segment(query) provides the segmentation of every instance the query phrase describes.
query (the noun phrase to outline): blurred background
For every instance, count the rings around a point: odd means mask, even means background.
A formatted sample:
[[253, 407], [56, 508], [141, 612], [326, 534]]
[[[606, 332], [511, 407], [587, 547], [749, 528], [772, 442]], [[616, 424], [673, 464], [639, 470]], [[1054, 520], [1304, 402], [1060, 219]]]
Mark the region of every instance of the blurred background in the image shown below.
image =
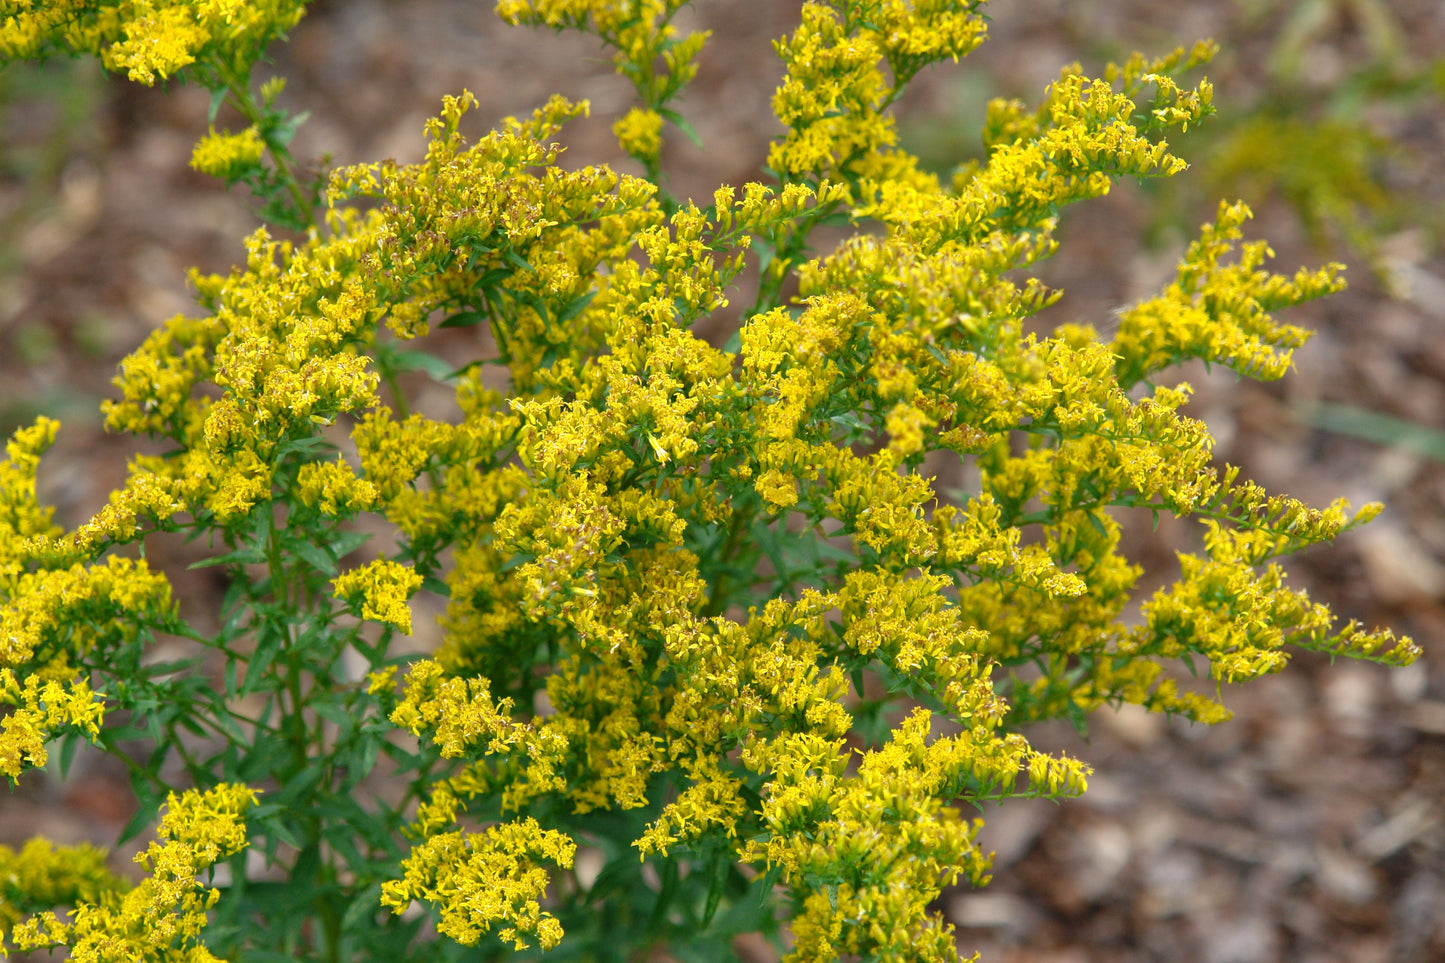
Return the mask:
[[[997, 963], [1167, 960], [1208, 963], [1445, 960], [1445, 238], [1445, 5], [1435, 0], [1223, 0], [1209, 4], [1165, 4], [1152, 0], [1034, 0], [988, 7], [992, 39], [963, 63], [926, 70], [899, 107], [902, 143], [940, 173], [983, 153], [978, 133], [990, 97], [1036, 98], [1067, 62], [1093, 72], [1137, 49], [1154, 56], [1211, 36], [1223, 49], [1209, 69], [1218, 115], [1173, 143], [1192, 169], [1167, 183], [1119, 184], [1109, 198], [1065, 211], [1059, 253], [1040, 273], [1065, 294], [1038, 322], [1087, 321], [1106, 331], [1117, 311], [1167, 284], [1185, 246], [1223, 198], [1244, 198], [1257, 213], [1248, 234], [1271, 241], [1281, 273], [1333, 259], [1348, 263], [1349, 291], [1284, 316], [1318, 332], [1284, 381], [1264, 386], [1193, 366], [1179, 373], [1197, 389], [1191, 412], [1212, 426], [1219, 456], [1266, 486], [1321, 506], [1339, 496], [1389, 505], [1371, 527], [1289, 561], [1292, 583], [1349, 617], [1414, 636], [1426, 652], [1419, 665], [1398, 671], [1300, 657], [1282, 674], [1225, 694], [1235, 720], [1208, 730], [1130, 711], [1096, 716], [1086, 741], [1064, 725], [1030, 732], [1037, 745], [1070, 751], [1096, 766], [1088, 796], [1064, 805], [1019, 801], [985, 814], [997, 881], [984, 890], [951, 892], [939, 906], [959, 927], [961, 949]], [[186, 269], [225, 272], [242, 257], [241, 239], [257, 225], [252, 200], [188, 169], [191, 147], [206, 127], [207, 95], [197, 88], [149, 89], [103, 73], [94, 61], [59, 61], [0, 70], [0, 432], [47, 413], [65, 424], [41, 475], [42, 494], [71, 526], [103, 506], [136, 442], [103, 434], [98, 410], [119, 360], [165, 318], [193, 308]], [[486, 4], [412, 0], [321, 0], [257, 76], [287, 77], [286, 104], [311, 115], [292, 146], [297, 157], [334, 164], [422, 157], [422, 126], [446, 94], [470, 88], [480, 100], [473, 135], [558, 93], [592, 100], [592, 118], [566, 130], [566, 165], [606, 162], [630, 171], [608, 128], [631, 103], [606, 54], [585, 37], [506, 28]], [[795, 26], [799, 4], [782, 0], [700, 0], [681, 23], [714, 31], [682, 109], [704, 143], [700, 149], [670, 129], [663, 159], [675, 195], [708, 198], [717, 184], [756, 181], [775, 126], [767, 103], [782, 72], [770, 44]], [[79, 765], [66, 781], [40, 773], [0, 796], [0, 844], [16, 845], [37, 832], [62, 842], [112, 843], [132, 804], [122, 775], [100, 762]], [[1142, 526], [1129, 556], [1166, 576], [1194, 526]], [[215, 588], [199, 580], [183, 587], [194, 605]], [[745, 959], [768, 959], [762, 948], [739, 945]]]

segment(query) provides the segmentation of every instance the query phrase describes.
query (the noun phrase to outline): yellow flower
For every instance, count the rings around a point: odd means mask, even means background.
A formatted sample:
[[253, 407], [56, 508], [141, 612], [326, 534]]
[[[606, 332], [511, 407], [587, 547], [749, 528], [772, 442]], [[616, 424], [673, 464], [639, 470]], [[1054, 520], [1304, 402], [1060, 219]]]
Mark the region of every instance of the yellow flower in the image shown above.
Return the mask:
[[378, 498], [376, 486], [368, 480], [359, 479], [349, 465], [340, 461], [320, 463], [308, 463], [299, 470], [297, 478], [297, 496], [303, 504], [309, 507], [319, 507], [323, 514], [331, 516], [349, 515], [370, 508]]
[[554, 830], [543, 830], [534, 818], [499, 824], [480, 833], [455, 832], [430, 836], [403, 861], [403, 878], [383, 885], [382, 904], [400, 915], [414, 899], [426, 899], [438, 905], [441, 919], [439, 931], [464, 945], [473, 945], [500, 923], [499, 936], [519, 951], [530, 947], [529, 938], [536, 939], [544, 950], [558, 945], [564, 933], [557, 919], [540, 907], [549, 883], [549, 875], [538, 863], [543, 859], [570, 869], [577, 848], [570, 838]]
[[411, 612], [407, 602], [424, 581], [422, 575], [410, 567], [383, 559], [353, 569], [333, 579], [332, 588], [336, 597], [360, 608], [362, 617], [392, 625], [408, 636], [412, 630]]
[[86, 678], [78, 677], [63, 681], [54, 678], [46, 679], [38, 674], [27, 676], [22, 684], [10, 668], [0, 668], [0, 703], [15, 707], [0, 723], [0, 772], [15, 781], [25, 768], [43, 766], [49, 758], [44, 743], [63, 727], [79, 728], [93, 741], [98, 739], [104, 712], [103, 704], [97, 701]]
[[662, 143], [661, 136], [663, 118], [657, 111], [634, 108], [613, 124], [613, 132], [623, 151], [644, 162], [655, 162], [660, 152]]
[[755, 479], [754, 486], [759, 494], [768, 504], [776, 509], [786, 509], [796, 504], [798, 500], [798, 484], [797, 479], [777, 469], [769, 469]]
[[36, 474], [41, 456], [54, 440], [60, 424], [52, 419], [40, 418], [32, 425], [18, 429], [6, 443], [6, 459], [0, 462], [0, 587], [7, 587], [10, 580], [19, 575], [34, 539], [51, 537], [60, 534], [60, 529], [52, 523], [53, 508], [41, 505], [36, 495]]
[[0, 901], [0, 938], [4, 938], [21, 919], [23, 906], [62, 906], [82, 903], [97, 904], [108, 894], [124, 893], [129, 884], [106, 868], [106, 853], [88, 844], [73, 846], [57, 846], [47, 839], [36, 838], [27, 841], [18, 853], [9, 847], [0, 846], [0, 891], [5, 891], [7, 899]]
[[0, 58], [38, 57], [54, 51], [95, 53], [101, 55], [108, 69], [125, 72], [131, 80], [150, 85], [171, 77], [189, 65], [212, 54], [228, 59], [238, 59], [247, 67], [258, 58], [267, 44], [299, 22], [306, 0], [138, 0], [90, 2], [82, 0], [20, 0], [7, 6], [7, 15], [0, 25]]
[[163, 947], [190, 960], [214, 961], [199, 939], [207, 920], [206, 912], [220, 895], [218, 890], [206, 888], [195, 877], [248, 845], [242, 814], [256, 802], [256, 792], [242, 785], [223, 783], [204, 793], [196, 790], [170, 795], [158, 831], [159, 839], [134, 858], [150, 874], [134, 887], [114, 895], [119, 888], [100, 878], [95, 881], [104, 885], [94, 902], [85, 888], [77, 887], [75, 904], [64, 923], [54, 912], [42, 912], [15, 926], [10, 940], [22, 952], [66, 946], [72, 959], [150, 959], [173, 958], [159, 952]]
[[889, 447], [897, 456], [906, 457], [924, 450], [924, 431], [934, 425], [933, 421], [917, 407], [903, 403], [895, 405], [890, 411], [885, 425], [890, 437]]
[[218, 133], [213, 130], [196, 143], [189, 166], [203, 173], [229, 181], [234, 181], [259, 165], [265, 149], [265, 144], [256, 128], [252, 125], [239, 133]]

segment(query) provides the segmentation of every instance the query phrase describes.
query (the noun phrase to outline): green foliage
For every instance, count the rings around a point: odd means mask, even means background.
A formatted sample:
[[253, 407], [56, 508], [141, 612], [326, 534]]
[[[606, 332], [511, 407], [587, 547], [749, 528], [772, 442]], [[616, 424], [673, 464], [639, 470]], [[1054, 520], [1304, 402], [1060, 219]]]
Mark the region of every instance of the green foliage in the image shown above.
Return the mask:
[[[1389, 5], [1372, 0], [1293, 0], [1286, 4], [1268, 4], [1263, 12], [1284, 14], [1266, 64], [1271, 78], [1266, 95], [1247, 109], [1240, 110], [1200, 138], [1197, 157], [1204, 162], [1206, 188], [1238, 195], [1259, 204], [1274, 198], [1289, 204], [1316, 245], [1343, 244], [1374, 273], [1388, 292], [1399, 293], [1381, 242], [1407, 224], [1429, 232], [1437, 243], [1445, 234], [1445, 222], [1423, 210], [1407, 183], [1412, 171], [1432, 170], [1436, 161], [1410, 142], [1407, 120], [1434, 112], [1445, 97], [1445, 58], [1423, 63], [1409, 55], [1403, 29]], [[1363, 50], [1343, 63], [1336, 78], [1324, 79], [1310, 64], [1310, 50], [1332, 45], [1346, 22], [1359, 32]]]
[[[359, 165], [298, 182], [272, 80], [253, 95], [249, 72], [267, 42], [294, 23], [301, 5], [139, 0], [117, 4], [19, 4], [0, 48], [12, 55], [88, 51], [136, 79], [189, 78], [240, 109], [251, 127], [203, 136], [192, 164], [256, 192], [272, 225], [306, 229], [290, 242], [259, 229], [229, 276], [194, 277], [202, 313], [170, 319], [121, 365], [107, 426], [158, 442], [94, 518], [63, 532], [35, 496], [35, 469], [59, 426], [47, 418], [15, 433], [0, 469], [0, 766], [13, 779], [86, 738], [127, 763], [141, 804], [128, 835], [162, 819], [133, 889], [100, 872], [91, 850], [0, 851], [0, 876], [20, 881], [7, 939], [22, 950], [67, 945], [77, 959], [491, 959], [540, 948], [556, 958], [634, 959], [659, 946], [684, 959], [727, 959], [736, 934], [791, 935], [790, 959], [956, 960], [953, 930], [930, 906], [946, 885], [989, 879], [966, 806], [1021, 796], [1067, 797], [1085, 791], [1088, 766], [1029, 746], [1025, 724], [1127, 702], [1209, 723], [1227, 718], [1222, 687], [1281, 669], [1293, 648], [1402, 664], [1418, 654], [1411, 641], [1346, 624], [1286, 585], [1276, 559], [1367, 521], [1379, 507], [1312, 509], [1213, 465], [1206, 426], [1182, 414], [1189, 388], [1161, 383], [1179, 362], [1198, 357], [1256, 378], [1281, 377], [1305, 334], [1272, 314], [1339, 288], [1339, 265], [1275, 276], [1261, 242], [1240, 243], [1247, 207], [1222, 203], [1164, 292], [1129, 311], [1108, 343], [1086, 323], [1026, 336], [1025, 320], [1056, 297], [1027, 272], [1052, 251], [1061, 208], [1106, 193], [1118, 177], [1170, 177], [1186, 167], [1162, 138], [1213, 113], [1208, 83], [1182, 84], [1212, 47], [1109, 67], [1100, 80], [1067, 69], [1039, 102], [990, 105], [985, 158], [944, 185], [899, 147], [890, 105], [920, 68], [967, 55], [985, 36], [977, 2], [871, 0], [803, 5], [800, 28], [776, 45], [787, 71], [773, 104], [786, 129], [767, 157], [776, 182], [722, 187], [700, 204], [660, 192], [661, 146], [705, 39], [671, 26], [681, 0], [503, 0], [505, 19], [595, 33], [639, 95], [613, 131], [648, 176], [558, 166], [560, 130], [588, 108], [559, 98], [472, 141], [462, 130], [472, 96], [446, 97], [421, 163]], [[1142, 571], [1119, 553], [1118, 509], [1199, 518], [1203, 553], [1182, 555], [1178, 578], [1124, 618]], [[228, 586], [211, 630], [181, 620], [166, 576], [124, 550], [159, 532], [195, 539]], [[446, 598], [442, 647], [426, 659], [400, 652], [417, 592]], [[455, 390], [456, 419], [407, 411], [399, 374], [421, 372]], [[745, 300], [740, 326], [721, 348], [692, 331], [736, 296]], [[425, 340], [432, 326], [475, 330], [475, 357], [438, 358]], [[815, 252], [811, 237], [823, 222], [854, 227], [832, 251]], [[946, 495], [934, 479], [944, 469], [970, 470], [974, 488]], [[188, 659], [156, 662], [157, 645], [180, 636], [195, 645]], [[1180, 684], [1173, 665], [1207, 665], [1214, 688]], [[384, 520], [395, 541], [371, 545], [359, 517]], [[739, 294], [750, 255], [760, 270], [756, 290]]]

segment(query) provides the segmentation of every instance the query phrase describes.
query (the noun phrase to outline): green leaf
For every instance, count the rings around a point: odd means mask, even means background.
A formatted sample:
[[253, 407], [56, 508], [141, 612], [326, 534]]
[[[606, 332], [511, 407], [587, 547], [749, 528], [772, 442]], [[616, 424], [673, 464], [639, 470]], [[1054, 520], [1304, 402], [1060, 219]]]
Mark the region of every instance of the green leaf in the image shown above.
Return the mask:
[[594, 290], [590, 290], [574, 298], [558, 313], [556, 320], [559, 324], [568, 322], [575, 318], [587, 308], [596, 296], [598, 292]]
[[77, 732], [65, 732], [60, 739], [60, 750], [58, 756], [58, 771], [62, 780], [66, 778], [83, 737]]
[[238, 745], [245, 745], [246, 738], [234, 716], [223, 709], [214, 714], [213, 722], [215, 726], [223, 731], [232, 742]]
[[428, 352], [411, 349], [403, 349], [388, 345], [384, 351], [379, 348], [377, 352], [380, 360], [384, 359], [386, 365], [397, 371], [421, 371], [436, 380], [445, 380], [452, 369], [451, 364]]
[[660, 871], [660, 889], [653, 910], [646, 926], [646, 932], [656, 932], [664, 922], [675, 896], [679, 877], [679, 870], [677, 859], [663, 859]]
[[265, 553], [258, 547], [246, 546], [225, 554], [191, 563], [187, 570], [194, 570], [221, 565], [240, 565], [265, 563], [266, 559]]
[[207, 737], [210, 733], [200, 722], [196, 715], [188, 712], [184, 712], [176, 714], [176, 723], [181, 728], [199, 737], [203, 738]]
[[773, 864], [759, 877], [760, 881], [758, 885], [760, 906], [765, 906], [768, 902], [772, 895], [772, 890], [782, 876], [783, 868], [782, 864]]
[[[512, 276], [515, 272], [511, 269], [504, 267], [492, 267], [475, 280], [475, 288], [485, 293], [490, 293], [494, 292], [498, 283]], [[478, 253], [494, 253], [493, 249], [485, 248]]]
[[[255, 737], [236, 774], [249, 783], [267, 782], [275, 778], [276, 774], [293, 761], [293, 750], [288, 741], [270, 732], [262, 731]], [[262, 797], [262, 805], [251, 811], [256, 819], [264, 814], [282, 808], [280, 801], [269, 794]]]
[[675, 126], [696, 146], [700, 148], [704, 146], [703, 141], [688, 121], [676, 111], [665, 107], [657, 111]]
[[327, 800], [329, 810], [326, 814], [323, 831], [325, 841], [348, 867], [359, 868], [366, 866], [368, 861], [363, 855], [357, 845], [359, 834], [353, 823], [355, 816], [367, 820], [367, 814], [357, 809], [352, 813], [344, 815], [337, 805], [352, 802], [349, 796], [337, 796]]
[[630, 891], [642, 884], [638, 870], [641, 865], [635, 856], [629, 859], [624, 855], [607, 860], [587, 891], [587, 905], [596, 905], [601, 903], [606, 896], [612, 892], [626, 890]]
[[152, 678], [166, 676], [181, 672], [198, 664], [203, 660], [199, 657], [191, 657], [146, 663], [143, 670], [145, 677]]
[[714, 855], [710, 868], [710, 877], [700, 924], [702, 928], [708, 927], [714, 918], [723, 894], [731, 867], [731, 862], [722, 851]]
[[755, 237], [751, 245], [751, 250], [758, 256], [758, 269], [760, 274], [765, 274], [777, 255], [776, 243], [771, 239], [764, 237]]
[[371, 533], [359, 531], [343, 531], [332, 534], [330, 549], [338, 561], [344, 558], [371, 538]]
[[327, 548], [318, 545], [303, 537], [286, 537], [281, 542], [282, 550], [300, 558], [313, 568], [329, 577], [334, 577], [337, 572], [336, 560]]
[[308, 707], [323, 719], [338, 726], [345, 732], [351, 731], [356, 720], [349, 710], [345, 707], [323, 698], [310, 702]]
[[421, 588], [425, 591], [436, 595], [443, 598], [449, 598], [451, 594], [451, 588], [450, 584], [435, 577], [430, 575], [424, 575]]
[[137, 798], [137, 807], [131, 818], [122, 829], [116, 843], [120, 844], [132, 839], [155, 822], [162, 800], [162, 794], [160, 789], [151, 783], [137, 779], [132, 786]]
[[[261, 632], [255, 649], [248, 660], [246, 675], [239, 691], [243, 695], [262, 690], [266, 686], [265, 675], [286, 640], [283, 633], [274, 629], [268, 629]], [[271, 679], [270, 686], [274, 688], [279, 682]]]
[[[306, 217], [295, 209], [289, 197], [278, 196], [262, 206], [258, 214], [263, 222], [276, 225], [298, 233], [304, 233], [310, 225]], [[265, 193], [263, 190], [256, 193]]]
[[321, 780], [323, 772], [323, 762], [314, 761], [287, 779], [276, 794], [276, 801], [288, 808], [311, 795], [313, 789]]
[[793, 591], [798, 573], [788, 562], [783, 541], [785, 533], [767, 523], [767, 519], [759, 519], [753, 526], [753, 542], [763, 553], [775, 570], [772, 580], [783, 591], [789, 593]]
[[363, 919], [371, 918], [385, 910], [379, 902], [383, 886], [379, 883], [373, 883], [356, 895], [343, 913], [341, 921], [341, 931], [346, 932], [353, 931]]
[[530, 273], [534, 272], [533, 267], [512, 249], [508, 248], [501, 252], [504, 259], [509, 263], [513, 265], [520, 270]]
[[489, 317], [488, 313], [481, 310], [470, 309], [457, 312], [447, 317], [438, 324], [438, 328], [448, 328], [471, 327], [487, 321]]
[[267, 140], [283, 148], [289, 145], [300, 126], [308, 120], [310, 115], [309, 111], [304, 111], [288, 117], [283, 114], [278, 113], [274, 115], [279, 122], [274, 124], [273, 129], [274, 133]]
[[225, 102], [227, 94], [227, 90], [223, 85], [212, 90], [210, 95], [207, 118], [208, 126], [214, 126], [216, 118], [221, 107]]
[[354, 785], [374, 770], [385, 736], [381, 731], [369, 731], [363, 730], [360, 734], [356, 734], [347, 744], [339, 749], [336, 756], [337, 767], [347, 769], [346, 785]]
[[[475, 234], [469, 233], [461, 237], [456, 238], [454, 242], [454, 250], [466, 249], [467, 255], [465, 269], [469, 273], [475, 271], [480, 260], [487, 255], [495, 253], [495, 249], [482, 243], [482, 240], [491, 236], [490, 230], [487, 234]], [[485, 274], [474, 283], [478, 286], [494, 284], [496, 279], [488, 276], [501, 269], [504, 277], [508, 272], [502, 269], [495, 268]]]
[[325, 438], [318, 435], [306, 435], [299, 437], [286, 439], [277, 446], [273, 457], [278, 461], [289, 455], [298, 453], [309, 455], [324, 452], [334, 452], [337, 447]]

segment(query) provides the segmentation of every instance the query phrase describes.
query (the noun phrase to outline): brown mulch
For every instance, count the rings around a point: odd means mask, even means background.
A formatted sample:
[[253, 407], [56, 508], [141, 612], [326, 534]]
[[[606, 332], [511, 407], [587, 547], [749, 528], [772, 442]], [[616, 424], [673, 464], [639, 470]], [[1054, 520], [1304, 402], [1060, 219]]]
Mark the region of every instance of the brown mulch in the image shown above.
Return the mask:
[[[1041, 727], [1031, 738], [1090, 760], [1096, 770], [1088, 795], [1072, 803], [1014, 802], [986, 814], [985, 843], [996, 851], [996, 881], [984, 890], [952, 892], [940, 906], [960, 927], [960, 946], [993, 961], [1420, 961], [1445, 960], [1445, 465], [1413, 449], [1317, 428], [1308, 414], [1321, 401], [1380, 413], [1445, 432], [1445, 270], [1439, 212], [1444, 210], [1445, 90], [1433, 98], [1395, 99], [1366, 117], [1370, 129], [1404, 147], [1375, 172], [1405, 202], [1405, 216], [1380, 216], [1377, 270], [1363, 269], [1359, 250], [1311, 240], [1294, 209], [1277, 196], [1256, 196], [1252, 235], [1272, 240], [1283, 271], [1336, 258], [1353, 262], [1350, 291], [1294, 311], [1287, 319], [1319, 331], [1283, 383], [1259, 386], [1216, 370], [1184, 372], [1198, 390], [1193, 410], [1215, 430], [1219, 456], [1271, 488], [1323, 505], [1339, 495], [1391, 506], [1370, 528], [1290, 562], [1291, 580], [1342, 614], [1415, 636], [1427, 656], [1408, 671], [1302, 657], [1281, 674], [1226, 694], [1236, 719], [1207, 730], [1129, 711], [1096, 718], [1087, 742], [1063, 726]], [[256, 225], [246, 198], [187, 170], [190, 147], [205, 125], [207, 95], [197, 89], [151, 90], [101, 75], [92, 64], [57, 63], [0, 75], [0, 430], [49, 412], [66, 423], [41, 479], [44, 492], [71, 525], [98, 508], [121, 479], [132, 442], [103, 435], [96, 409], [117, 363], [159, 321], [190, 308], [185, 270], [224, 271], [241, 256], [241, 238]], [[313, 113], [295, 143], [299, 157], [330, 154], [337, 163], [421, 157], [421, 127], [445, 95], [468, 87], [481, 100], [477, 130], [543, 102], [553, 91], [592, 99], [592, 118], [568, 132], [569, 162], [619, 163], [607, 126], [629, 101], [606, 56], [585, 38], [505, 28], [483, 3], [347, 1], [318, 3], [276, 58], [293, 107]], [[960, 67], [930, 69], [904, 103], [904, 136], [930, 156], [974, 150], [983, 102], [995, 93], [1032, 97], [1070, 60], [1091, 70], [1137, 46], [1155, 53], [1211, 35], [1224, 49], [1210, 71], [1222, 115], [1261, 103], [1279, 82], [1270, 60], [1307, 8], [1324, 14], [1301, 45], [1301, 103], [1326, 99], [1382, 58], [1372, 10], [1394, 22], [1403, 57], [1418, 65], [1445, 51], [1445, 6], [1434, 1], [1181, 4], [1040, 0], [991, 8], [993, 40]], [[781, 72], [768, 44], [792, 27], [798, 4], [779, 0], [711, 0], [686, 15], [715, 32], [685, 109], [706, 148], [673, 137], [666, 152], [675, 194], [708, 197], [717, 183], [756, 180], [772, 125], [767, 101]], [[1097, 322], [1166, 281], [1192, 227], [1214, 213], [1206, 187], [1164, 196], [1124, 184], [1108, 200], [1065, 214], [1061, 253], [1043, 272], [1067, 294], [1047, 317]], [[15, 844], [34, 834], [107, 843], [128, 816], [129, 792], [104, 763], [83, 762], [67, 782], [36, 774], [0, 799], [0, 843]], [[1135, 553], [1147, 565], [1167, 569], [1189, 526], [1169, 526]], [[1207, 184], [1208, 139], [1197, 157], [1188, 178]], [[1177, 206], [1175, 221], [1160, 225], [1151, 197]]]

